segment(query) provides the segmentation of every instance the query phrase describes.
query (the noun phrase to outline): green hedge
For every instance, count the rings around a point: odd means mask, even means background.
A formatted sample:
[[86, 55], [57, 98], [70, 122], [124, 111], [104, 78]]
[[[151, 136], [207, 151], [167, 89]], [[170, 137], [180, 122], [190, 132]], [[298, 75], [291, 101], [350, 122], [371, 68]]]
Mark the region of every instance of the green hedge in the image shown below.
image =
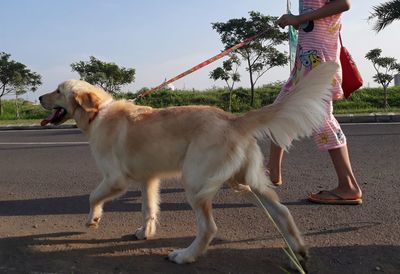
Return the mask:
[[[353, 93], [353, 95], [348, 99], [334, 102], [334, 108], [336, 113], [341, 113], [352, 112], [359, 113], [380, 112], [384, 111], [383, 107], [384, 97], [383, 88], [363, 88]], [[400, 111], [400, 86], [395, 87], [388, 88], [388, 101], [390, 108], [385, 111], [391, 112], [391, 111], [398, 112]]]
[[[229, 93], [228, 89], [223, 89], [215, 89], [203, 91], [184, 91], [180, 90], [176, 91], [166, 90], [161, 90], [144, 97], [135, 103], [142, 105], [147, 105], [158, 108], [171, 106], [194, 105], [209, 105], [218, 107], [227, 110], [229, 106]], [[272, 103], [279, 92], [281, 86], [273, 85], [267, 85], [256, 89], [255, 96], [255, 104], [254, 108], [259, 108], [262, 106]], [[239, 88], [234, 90], [232, 97], [232, 112], [245, 112], [253, 108], [249, 106], [251, 98], [251, 93], [250, 89]], [[132, 99], [136, 96], [130, 92], [126, 97], [128, 99]]]
[[[137, 101], [137, 104], [147, 105], [155, 107], [160, 107], [199, 104], [216, 106], [225, 110], [228, 110], [229, 97], [229, 93], [227, 89], [216, 89], [214, 90], [208, 90], [203, 92], [199, 91], [170, 91], [164, 90], [158, 91], [147, 96], [142, 99]], [[364, 88], [357, 91], [348, 99], [338, 101], [334, 102], [334, 109], [336, 113], [346, 113], [353, 112], [357, 113], [374, 112], [383, 112], [383, 100], [384, 96], [382, 88]], [[273, 103], [281, 88], [279, 84], [272, 84], [257, 88], [255, 91], [255, 104], [254, 108], [258, 108]], [[233, 92], [232, 99], [232, 112], [244, 112], [253, 108], [250, 105], [251, 93], [250, 89], [238, 88]], [[391, 87], [389, 90], [389, 96], [388, 101], [391, 108], [386, 111], [400, 111], [400, 87]], [[135, 98], [132, 93], [126, 97], [130, 99]]]
[[[209, 105], [218, 107], [227, 110], [229, 101], [229, 90], [221, 88], [202, 91], [191, 90], [193, 91], [181, 90], [177, 91], [161, 90], [151, 94], [137, 101], [136, 104], [147, 105], [158, 108], [172, 106], [195, 105]], [[382, 108], [384, 99], [383, 89], [379, 88], [365, 88], [357, 91], [347, 100], [336, 101], [334, 104], [335, 113], [359, 113], [382, 112], [386, 111]], [[255, 90], [255, 109], [273, 103], [281, 88], [281, 84], [271, 84], [260, 87]], [[232, 112], [237, 113], [241, 113], [253, 109], [250, 105], [251, 93], [250, 89], [239, 88], [234, 90], [232, 97]], [[44, 110], [40, 105], [35, 105], [29, 101], [19, 100], [20, 114], [20, 119], [41, 119], [47, 116], [49, 112]], [[389, 112], [400, 112], [400, 87], [390, 87], [388, 100], [390, 107]], [[15, 100], [3, 100], [3, 105], [4, 113], [0, 118], [2, 120], [13, 120], [16, 118], [15, 109]], [[130, 93], [118, 94], [117, 98], [133, 99], [136, 94]]]
[[[41, 106], [33, 104], [32, 102], [27, 101], [20, 99], [19, 98], [18, 103], [19, 107], [20, 119], [41, 119], [49, 115], [49, 111], [44, 110]], [[12, 120], [16, 119], [16, 113], [15, 100], [2, 100], [3, 111], [3, 115], [0, 116], [1, 121], [2, 120]]]

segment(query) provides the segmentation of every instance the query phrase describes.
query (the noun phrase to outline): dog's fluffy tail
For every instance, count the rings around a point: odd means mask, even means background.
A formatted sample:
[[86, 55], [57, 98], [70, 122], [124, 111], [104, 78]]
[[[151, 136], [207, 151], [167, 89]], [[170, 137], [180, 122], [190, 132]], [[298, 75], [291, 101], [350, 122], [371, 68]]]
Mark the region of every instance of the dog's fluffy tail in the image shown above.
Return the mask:
[[255, 111], [251, 111], [238, 118], [234, 121], [234, 126], [239, 130], [248, 134], [267, 135], [276, 144], [285, 150], [290, 146], [292, 141], [304, 137], [311, 135], [313, 131], [320, 127], [326, 116], [327, 104], [331, 97], [331, 93], [329, 89], [332, 84], [334, 75], [338, 69], [338, 65], [333, 62], [327, 62], [321, 64], [310, 72], [280, 101]]

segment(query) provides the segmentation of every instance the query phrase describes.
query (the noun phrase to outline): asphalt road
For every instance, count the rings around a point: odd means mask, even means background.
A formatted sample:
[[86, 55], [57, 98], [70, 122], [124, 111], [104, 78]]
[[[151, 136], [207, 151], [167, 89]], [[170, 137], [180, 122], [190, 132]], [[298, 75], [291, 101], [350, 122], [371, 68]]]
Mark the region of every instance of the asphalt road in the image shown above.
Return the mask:
[[[185, 201], [183, 190], [178, 180], [164, 182], [161, 196], [162, 200], [157, 238], [147, 241], [134, 240], [132, 234], [140, 224], [140, 191], [133, 185], [126, 195], [106, 205], [103, 219], [98, 230], [89, 230], [84, 227], [88, 206], [88, 195], [101, 179], [100, 173], [96, 167], [85, 138], [78, 129], [58, 130], [0, 131], [0, 273], [285, 273], [284, 269], [289, 270], [287, 259], [281, 248], [285, 245], [279, 235], [263, 213], [229, 189], [222, 189], [215, 198], [214, 213], [219, 230], [216, 238], [212, 243], [207, 255], [194, 264], [179, 266], [163, 259], [173, 249], [186, 247], [195, 237], [194, 215]], [[337, 182], [328, 154], [318, 152], [311, 140], [296, 142], [284, 162], [284, 185], [277, 190], [283, 202], [289, 207], [309, 246], [311, 258], [309, 262], [310, 273], [400, 273], [400, 124], [347, 124], [343, 126], [348, 139], [350, 153], [356, 176], [364, 191], [364, 204], [360, 206], [332, 206], [311, 204], [305, 199], [308, 192], [332, 188]], [[262, 148], [266, 148], [265, 141], [261, 141]]]

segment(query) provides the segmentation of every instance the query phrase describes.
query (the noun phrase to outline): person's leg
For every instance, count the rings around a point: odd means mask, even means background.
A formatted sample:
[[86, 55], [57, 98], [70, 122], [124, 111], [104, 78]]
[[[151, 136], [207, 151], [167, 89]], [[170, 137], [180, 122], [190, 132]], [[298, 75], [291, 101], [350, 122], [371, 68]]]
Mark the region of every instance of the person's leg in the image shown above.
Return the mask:
[[353, 173], [348, 152], [347, 145], [334, 149], [328, 151], [333, 163], [338, 179], [338, 186], [333, 189], [328, 191], [324, 190], [317, 193], [311, 193], [309, 196], [309, 200], [313, 202], [331, 204], [362, 204], [362, 193], [361, 189], [358, 184]]
[[268, 173], [273, 184], [278, 186], [282, 184], [282, 164], [283, 156], [284, 152], [283, 149], [271, 142], [270, 150], [269, 161], [267, 165], [267, 173]]
[[361, 198], [362, 196], [361, 188], [359, 186], [353, 173], [349, 156], [348, 151], [347, 145], [338, 148], [330, 150], [329, 149], [329, 153], [333, 163], [338, 179], [338, 184], [337, 188], [332, 191], [345, 199], [347, 198], [351, 199], [352, 198]]
[[329, 114], [324, 126], [322, 127], [314, 133], [314, 139], [319, 149], [323, 151], [328, 151], [329, 153], [338, 178], [338, 183], [337, 187], [331, 190], [326, 190], [310, 194], [309, 199], [315, 202], [344, 204], [348, 203], [353, 204], [357, 204], [361, 203], [362, 193], [360, 188], [356, 180], [352, 169], [348, 151], [347, 142], [346, 138], [339, 124], [333, 115], [332, 103], [329, 104], [327, 109]]

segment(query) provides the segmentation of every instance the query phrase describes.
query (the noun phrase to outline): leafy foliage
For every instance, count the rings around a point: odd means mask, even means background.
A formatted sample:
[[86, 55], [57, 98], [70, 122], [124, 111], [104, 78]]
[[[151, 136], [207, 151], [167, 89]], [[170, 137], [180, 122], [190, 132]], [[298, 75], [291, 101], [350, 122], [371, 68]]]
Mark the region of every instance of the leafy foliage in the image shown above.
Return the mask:
[[357, 91], [348, 99], [334, 102], [334, 107], [335, 113], [366, 113], [391, 111], [398, 112], [400, 111], [400, 86], [394, 87], [388, 87], [388, 92], [392, 95], [388, 99], [388, 105], [391, 105], [387, 109], [382, 108], [382, 102], [385, 96], [383, 88], [364, 88]]
[[36, 105], [28, 101], [21, 99], [17, 99], [19, 100], [4, 100], [3, 105], [4, 109], [4, 113], [3, 114], [0, 118], [2, 120], [12, 120], [16, 118], [16, 105], [18, 105], [20, 109], [19, 108], [20, 115], [19, 119], [41, 119], [49, 115], [50, 111], [45, 110], [44, 108], [39, 105]]
[[134, 82], [135, 78], [135, 69], [129, 69], [122, 67], [120, 67], [114, 63], [110, 63], [104, 62], [92, 56], [91, 56], [89, 62], [81, 61], [71, 64], [72, 71], [77, 71], [81, 79], [86, 81], [94, 85], [97, 85], [101, 87], [105, 90], [113, 94], [121, 90], [121, 86]]
[[[13, 93], [17, 96], [26, 93], [28, 90], [33, 92], [37, 90], [36, 88], [42, 84], [40, 75], [30, 70], [23, 64], [10, 59], [11, 55], [1, 51], [0, 56], [0, 115], [4, 114], [3, 113], [3, 108], [1, 100], [2, 97], [7, 94]], [[18, 103], [16, 106], [17, 115], [18, 117]]]
[[229, 90], [229, 110], [231, 113], [232, 109], [232, 99], [233, 91], [235, 83], [240, 81], [240, 74], [238, 73], [238, 69], [241, 63], [239, 58], [236, 55], [232, 54], [228, 60], [224, 61], [222, 67], [218, 67], [212, 71], [210, 73], [210, 78], [214, 80], [214, 81], [219, 80], [224, 80]]
[[373, 7], [373, 11], [370, 16], [369, 19], [377, 19], [377, 21], [374, 26], [374, 29], [378, 32], [382, 30], [387, 26], [393, 22], [395, 20], [399, 20], [400, 18], [400, 0], [393, 0], [389, 1]]
[[260, 37], [249, 44], [237, 50], [237, 52], [245, 61], [249, 74], [251, 89], [251, 98], [250, 102], [251, 106], [255, 106], [255, 96], [254, 92], [257, 81], [269, 70], [274, 67], [287, 65], [288, 59], [287, 55], [278, 51], [275, 47], [288, 40], [287, 33], [283, 32], [275, 25], [276, 17], [269, 16], [265, 16], [258, 12], [249, 11], [250, 18], [229, 19], [226, 23], [221, 22], [212, 23], [212, 28], [216, 30], [220, 35], [221, 41], [225, 46], [225, 48], [229, 48], [254, 35], [262, 33]]
[[376, 73], [373, 77], [375, 82], [379, 83], [383, 87], [384, 95], [384, 107], [387, 108], [389, 107], [388, 100], [388, 93], [387, 88], [394, 78], [394, 73], [400, 73], [400, 65], [395, 58], [391, 57], [381, 57], [382, 50], [378, 48], [370, 50], [365, 57], [372, 62], [374, 68]]
[[[145, 97], [137, 101], [136, 104], [151, 106], [157, 108], [164, 107], [188, 105], [209, 105], [228, 110], [229, 92], [230, 91], [226, 88], [203, 91], [188, 91], [184, 90], [176, 91], [161, 90]], [[382, 102], [384, 93], [382, 88], [364, 88], [357, 91], [348, 99], [334, 102], [334, 110], [336, 114], [343, 113], [365, 113], [391, 111], [392, 112], [400, 112], [400, 87], [389, 87], [388, 89], [392, 96], [388, 100], [391, 107], [387, 109], [382, 109]], [[241, 113], [273, 103], [281, 89], [282, 83], [277, 82], [257, 88], [256, 91], [255, 103], [256, 107], [252, 108], [248, 103], [251, 93], [250, 89], [239, 88], [234, 90], [232, 98], [232, 113]], [[35, 105], [30, 102], [19, 99], [18, 102], [21, 107], [21, 119], [39, 119], [48, 116], [48, 111], [44, 110], [41, 106]], [[15, 100], [4, 100], [4, 115], [0, 117], [1, 120], [10, 120], [15, 119]], [[113, 96], [119, 99], [131, 99], [135, 98], [136, 94], [132, 93], [118, 93]]]

